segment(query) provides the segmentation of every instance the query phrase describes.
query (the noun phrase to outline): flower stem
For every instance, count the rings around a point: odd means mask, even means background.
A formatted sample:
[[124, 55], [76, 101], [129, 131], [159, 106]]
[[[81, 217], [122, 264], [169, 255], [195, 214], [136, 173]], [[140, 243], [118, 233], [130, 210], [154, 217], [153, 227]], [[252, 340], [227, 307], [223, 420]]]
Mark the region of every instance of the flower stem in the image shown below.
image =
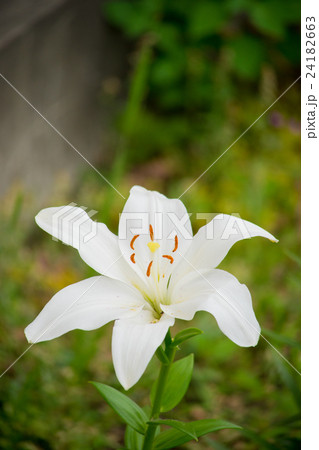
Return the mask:
[[[159, 417], [160, 411], [161, 406], [162, 396], [164, 392], [167, 378], [170, 368], [175, 356], [176, 347], [171, 345], [172, 341], [169, 330], [165, 338], [165, 353], [168, 359], [169, 363], [167, 364], [161, 363], [161, 367], [159, 375], [156, 386], [156, 390], [152, 409], [150, 419], [155, 419]], [[146, 431], [143, 446], [143, 450], [151, 450], [152, 448], [156, 430], [159, 425], [153, 424], [149, 424]]]

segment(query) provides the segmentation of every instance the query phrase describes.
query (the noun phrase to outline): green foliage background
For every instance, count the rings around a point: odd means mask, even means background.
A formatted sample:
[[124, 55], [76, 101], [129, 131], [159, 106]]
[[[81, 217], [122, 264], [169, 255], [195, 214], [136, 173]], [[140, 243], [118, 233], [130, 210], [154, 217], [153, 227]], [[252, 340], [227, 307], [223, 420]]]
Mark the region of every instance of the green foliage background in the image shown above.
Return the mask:
[[[129, 75], [124, 79], [106, 79], [99, 96], [105, 109], [119, 105], [113, 135], [108, 137], [108, 148], [113, 150], [112, 163], [103, 157], [99, 169], [126, 195], [133, 184], [140, 184], [173, 197], [178, 196], [254, 122], [299, 75], [299, 1], [286, 2], [241, 0], [211, 1], [118, 0], [104, 3], [101, 14], [108, 24], [127, 40], [130, 49], [128, 57]], [[300, 322], [299, 173], [300, 169], [299, 88], [297, 83], [240, 139], [211, 168], [182, 198], [192, 216], [195, 231], [204, 224], [194, 213], [236, 213], [272, 232], [280, 240], [277, 246], [258, 238], [237, 243], [221, 266], [247, 285], [252, 293], [254, 306], [264, 337], [256, 348], [240, 348], [223, 336], [212, 317], [202, 313], [197, 314], [192, 325], [204, 329], [204, 334], [185, 344], [178, 358], [192, 351], [195, 355], [195, 371], [186, 400], [167, 416], [185, 420], [220, 418], [242, 425], [247, 431], [222, 431], [182, 447], [190, 449], [299, 449], [300, 377], [272, 347], [276, 347], [299, 371], [300, 365]], [[94, 332], [75, 331], [54, 341], [35, 345], [0, 380], [0, 449], [123, 449], [123, 426], [87, 381], [94, 380], [119, 387], [112, 368], [110, 345], [112, 326], [108, 325]], [[0, 349], [1, 369], [5, 370], [27, 347], [23, 330], [55, 292], [69, 284], [94, 274], [72, 249], [53, 241], [29, 222], [35, 212], [30, 194], [12, 191], [3, 205], [0, 239], [2, 280], [1, 284]], [[90, 170], [85, 170], [78, 178], [72, 191], [60, 179], [49, 206], [73, 202], [99, 211], [95, 219], [106, 222], [115, 233], [123, 200]], [[155, 357], [141, 381], [129, 394], [140, 404], [147, 407], [149, 390], [159, 368]], [[180, 330], [185, 324], [180, 321], [174, 329]]]

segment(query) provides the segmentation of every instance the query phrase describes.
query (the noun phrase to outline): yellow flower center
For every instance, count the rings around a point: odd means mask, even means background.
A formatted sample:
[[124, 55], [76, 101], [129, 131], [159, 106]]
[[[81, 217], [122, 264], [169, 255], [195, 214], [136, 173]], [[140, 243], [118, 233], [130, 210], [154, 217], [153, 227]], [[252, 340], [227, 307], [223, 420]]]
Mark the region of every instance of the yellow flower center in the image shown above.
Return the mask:
[[156, 242], [152, 241], [150, 241], [147, 245], [152, 253], [154, 253], [160, 246], [160, 244]]

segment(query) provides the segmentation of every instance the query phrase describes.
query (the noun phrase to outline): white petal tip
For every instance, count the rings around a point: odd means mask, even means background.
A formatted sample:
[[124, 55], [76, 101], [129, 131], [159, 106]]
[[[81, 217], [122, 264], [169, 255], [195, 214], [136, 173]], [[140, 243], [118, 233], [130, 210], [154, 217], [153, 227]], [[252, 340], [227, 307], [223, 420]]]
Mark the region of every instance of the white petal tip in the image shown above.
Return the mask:
[[48, 214], [47, 210], [51, 208], [47, 208], [40, 210], [34, 219], [38, 226], [42, 228], [42, 226], [44, 222], [48, 222], [49, 226], [51, 223], [49, 219], [48, 221]]
[[32, 323], [25, 328], [24, 333], [29, 344], [35, 344], [41, 342], [46, 339], [42, 339], [44, 333], [40, 334], [37, 338], [37, 334], [32, 331], [32, 326], [31, 328]]
[[246, 344], [245, 347], [256, 347], [259, 341], [260, 335], [259, 333], [257, 336], [253, 337], [252, 338], [251, 342]]
[[58, 210], [58, 208], [52, 208], [54, 207], [50, 208], [47, 208], [43, 209], [36, 215], [34, 219], [37, 225], [43, 230], [48, 233], [52, 235], [53, 225], [53, 220], [52, 218], [53, 214], [52, 210]]
[[126, 379], [125, 376], [119, 377], [117, 373], [116, 373], [118, 380], [121, 385], [125, 391], [127, 391], [133, 387], [139, 380], [140, 378], [134, 380], [130, 379]]
[[138, 191], [141, 192], [145, 192], [147, 191], [144, 187], [137, 185], [135, 185], [131, 187], [130, 192], [131, 193]]
[[259, 341], [259, 336], [258, 339], [250, 342], [244, 341], [246, 342], [236, 342], [234, 341], [238, 346], [246, 348], [251, 347], [256, 347]]
[[125, 391], [127, 391], [136, 383], [131, 384], [121, 383], [121, 384]]
[[273, 243], [277, 243], [280, 241], [278, 239], [274, 238], [275, 239], [271, 239], [269, 240]]
[[28, 343], [30, 344], [34, 344], [35, 342], [30, 336], [27, 330], [29, 328], [27, 327], [24, 331], [24, 333]]
[[259, 341], [259, 335], [255, 342], [254, 342], [249, 346], [253, 347], [256, 347]]

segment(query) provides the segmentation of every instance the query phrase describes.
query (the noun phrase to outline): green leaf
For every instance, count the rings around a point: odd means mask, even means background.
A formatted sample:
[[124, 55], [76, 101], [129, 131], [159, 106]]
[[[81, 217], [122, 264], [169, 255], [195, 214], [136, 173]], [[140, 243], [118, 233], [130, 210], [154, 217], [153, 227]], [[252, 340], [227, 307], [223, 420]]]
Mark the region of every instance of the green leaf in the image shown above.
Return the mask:
[[141, 35], [147, 31], [151, 26], [151, 18], [148, 13], [145, 9], [138, 8], [137, 5], [132, 4], [132, 2], [123, 0], [125, 1], [115, 1], [105, 2], [102, 6], [102, 12], [103, 14], [109, 22], [123, 30], [125, 34], [132, 38], [137, 37]]
[[174, 53], [160, 57], [158, 57], [152, 62], [151, 73], [151, 78], [152, 82], [155, 86], [166, 87], [173, 84], [174, 85], [181, 82], [183, 75], [185, 71], [186, 63], [184, 52], [174, 52]]
[[[163, 394], [162, 401], [161, 412], [166, 412], [172, 409], [181, 401], [185, 394], [187, 390], [192, 376], [194, 361], [194, 356], [195, 355], [191, 354], [186, 357], [174, 362], [170, 368], [167, 379], [165, 389]], [[156, 388], [156, 382], [152, 388], [151, 397], [152, 403], [154, 400], [155, 392]]]
[[197, 39], [201, 39], [211, 35], [217, 32], [221, 29], [225, 22], [226, 18], [225, 12], [221, 4], [217, 3], [213, 3], [210, 1], [202, 1], [193, 4], [192, 9], [192, 14], [188, 17], [190, 17], [189, 29], [189, 34], [192, 38]]
[[139, 433], [144, 434], [146, 427], [146, 423], [148, 419], [146, 415], [142, 409], [132, 400], [122, 393], [115, 389], [111, 387], [101, 383], [95, 382], [91, 382], [97, 389], [109, 405], [124, 421], [126, 423]]
[[[188, 435], [183, 432], [176, 429], [172, 429], [170, 430], [164, 431], [157, 436], [154, 442], [154, 450], [165, 450], [177, 447], [184, 444], [184, 443], [189, 442], [192, 438]], [[206, 419], [193, 422], [189, 422], [188, 425], [192, 425], [194, 429], [197, 436], [198, 437], [205, 435], [209, 433], [224, 429], [236, 429], [240, 430], [241, 427], [226, 421], [214, 419]]]
[[192, 423], [187, 423], [176, 420], [168, 419], [157, 419], [155, 420], [150, 421], [147, 423], [151, 423], [161, 425], [166, 425], [176, 429], [187, 435], [198, 442], [198, 439]]
[[162, 347], [158, 347], [155, 353], [159, 360], [164, 364], [169, 364], [169, 361]]
[[162, 50], [166, 52], [175, 52], [176, 54], [176, 49], [180, 49], [182, 36], [181, 30], [172, 24], [161, 22], [155, 31], [158, 39], [157, 46]]
[[141, 450], [143, 445], [143, 441], [144, 439], [142, 435], [129, 426], [127, 426], [125, 434], [125, 447], [129, 450]]
[[261, 32], [272, 37], [277, 38], [284, 38], [286, 30], [285, 24], [287, 16], [287, 11], [291, 8], [282, 8], [281, 4], [275, 0], [266, 3], [262, 2], [253, 2], [250, 11], [250, 18], [254, 26]]
[[239, 37], [234, 40], [230, 41], [227, 47], [231, 54], [233, 67], [237, 74], [241, 77], [245, 79], [254, 79], [259, 73], [263, 62], [265, 57], [265, 49], [262, 41], [257, 40], [255, 36], [244, 35]]
[[183, 342], [193, 337], [203, 333], [203, 331], [197, 328], [192, 327], [181, 331], [182, 332], [177, 333], [173, 340], [173, 345], [176, 346], [180, 345]]

